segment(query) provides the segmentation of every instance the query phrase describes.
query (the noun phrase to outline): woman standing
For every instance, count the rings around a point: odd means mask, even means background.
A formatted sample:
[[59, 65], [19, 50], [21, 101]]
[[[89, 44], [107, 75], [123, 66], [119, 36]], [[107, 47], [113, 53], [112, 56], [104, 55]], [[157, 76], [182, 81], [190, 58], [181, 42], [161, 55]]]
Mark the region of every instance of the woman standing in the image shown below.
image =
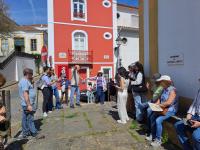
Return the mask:
[[103, 93], [107, 90], [107, 86], [105, 78], [103, 77], [103, 73], [100, 71], [99, 71], [96, 77], [92, 77], [88, 79], [91, 80], [96, 80], [97, 92], [97, 100], [100, 101], [100, 102], [103, 106], [105, 98], [105, 93]]
[[126, 108], [127, 99], [128, 95], [127, 89], [128, 89], [129, 82], [128, 77], [128, 73], [124, 67], [122, 67], [118, 69], [118, 76], [117, 74], [119, 86], [116, 85], [115, 87], [116, 87], [118, 91], [117, 100], [117, 104], [118, 112], [120, 120], [117, 120], [118, 123], [126, 124], [126, 123], [129, 119]]

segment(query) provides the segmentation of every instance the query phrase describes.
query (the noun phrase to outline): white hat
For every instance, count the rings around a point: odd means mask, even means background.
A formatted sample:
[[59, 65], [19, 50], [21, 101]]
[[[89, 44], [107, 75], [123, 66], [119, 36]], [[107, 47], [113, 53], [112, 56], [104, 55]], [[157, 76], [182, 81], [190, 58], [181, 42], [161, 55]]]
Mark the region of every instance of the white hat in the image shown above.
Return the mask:
[[158, 79], [156, 80], [157, 82], [165, 80], [166, 81], [171, 81], [171, 77], [167, 75], [163, 75]]

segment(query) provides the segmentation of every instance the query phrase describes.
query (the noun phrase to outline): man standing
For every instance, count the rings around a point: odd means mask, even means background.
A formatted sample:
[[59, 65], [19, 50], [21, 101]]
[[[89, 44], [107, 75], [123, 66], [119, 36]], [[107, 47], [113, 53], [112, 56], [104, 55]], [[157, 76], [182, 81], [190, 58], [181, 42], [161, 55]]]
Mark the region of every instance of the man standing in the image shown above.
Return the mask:
[[23, 72], [24, 76], [20, 81], [18, 85], [19, 89], [19, 95], [21, 100], [22, 114], [22, 131], [21, 138], [27, 138], [27, 136], [31, 136], [36, 137], [36, 136], [38, 133], [37, 129], [35, 128], [34, 119], [34, 114], [36, 110], [35, 103], [36, 93], [32, 83], [33, 75], [33, 70], [28, 68], [25, 68]]
[[79, 73], [80, 67], [79, 65], [75, 65], [75, 67], [72, 74], [71, 85], [70, 101], [70, 108], [74, 108], [74, 94], [76, 91], [76, 105], [80, 107], [81, 106], [80, 103], [80, 88], [79, 90], [80, 78], [81, 80]]

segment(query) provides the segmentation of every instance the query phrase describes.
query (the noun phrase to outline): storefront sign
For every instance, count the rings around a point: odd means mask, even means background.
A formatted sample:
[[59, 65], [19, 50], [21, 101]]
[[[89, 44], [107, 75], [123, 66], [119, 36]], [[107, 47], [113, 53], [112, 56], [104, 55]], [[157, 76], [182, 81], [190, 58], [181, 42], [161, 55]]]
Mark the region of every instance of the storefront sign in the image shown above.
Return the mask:
[[171, 55], [168, 57], [167, 64], [170, 65], [184, 65], [184, 55], [182, 54], [179, 54], [175, 55]]

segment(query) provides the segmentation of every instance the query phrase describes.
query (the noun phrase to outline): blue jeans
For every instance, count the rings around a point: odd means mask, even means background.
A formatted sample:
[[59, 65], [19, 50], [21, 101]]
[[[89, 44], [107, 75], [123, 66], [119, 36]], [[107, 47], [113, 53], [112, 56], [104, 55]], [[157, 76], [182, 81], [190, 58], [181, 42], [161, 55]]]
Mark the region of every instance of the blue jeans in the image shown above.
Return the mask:
[[35, 128], [34, 119], [34, 113], [32, 112], [27, 112], [27, 108], [26, 106], [22, 106], [23, 111], [22, 112], [22, 132], [23, 136], [36, 135], [37, 133], [37, 129]]
[[61, 107], [59, 93], [57, 87], [55, 88], [53, 88], [53, 95], [55, 96], [56, 102], [56, 109], [59, 109]]
[[80, 104], [80, 90], [78, 86], [71, 86], [70, 100], [70, 106], [73, 106], [74, 104], [74, 94], [76, 91], [76, 104]]
[[[185, 132], [186, 130], [191, 132], [192, 133], [193, 147], [196, 150], [200, 150], [200, 127], [198, 128], [191, 128], [190, 126], [184, 125], [184, 122], [183, 121], [179, 121], [175, 123], [175, 126], [174, 124], [177, 134], [177, 135], [181, 144], [183, 145], [184, 150], [188, 150], [192, 149], [191, 145], [189, 143], [189, 139], [186, 135]], [[193, 120], [193, 117], [195, 121], [195, 117], [196, 119], [197, 117], [196, 115], [192, 117]]]
[[94, 95], [92, 91], [87, 91], [87, 97], [88, 103], [90, 103], [94, 102]]
[[165, 116], [163, 116], [159, 115], [154, 112], [152, 114], [150, 117], [151, 124], [151, 128], [152, 138], [154, 139], [161, 140], [163, 127], [162, 126], [163, 121], [169, 118], [174, 115], [175, 115], [175, 112], [168, 111]]
[[136, 117], [137, 122], [138, 121], [142, 121], [143, 117], [142, 108], [141, 110], [142, 99], [141, 95], [134, 93], [134, 97], [133, 95], [135, 104]]
[[100, 101], [101, 104], [104, 104], [105, 96], [105, 94], [103, 90], [103, 87], [97, 86], [97, 100]]

